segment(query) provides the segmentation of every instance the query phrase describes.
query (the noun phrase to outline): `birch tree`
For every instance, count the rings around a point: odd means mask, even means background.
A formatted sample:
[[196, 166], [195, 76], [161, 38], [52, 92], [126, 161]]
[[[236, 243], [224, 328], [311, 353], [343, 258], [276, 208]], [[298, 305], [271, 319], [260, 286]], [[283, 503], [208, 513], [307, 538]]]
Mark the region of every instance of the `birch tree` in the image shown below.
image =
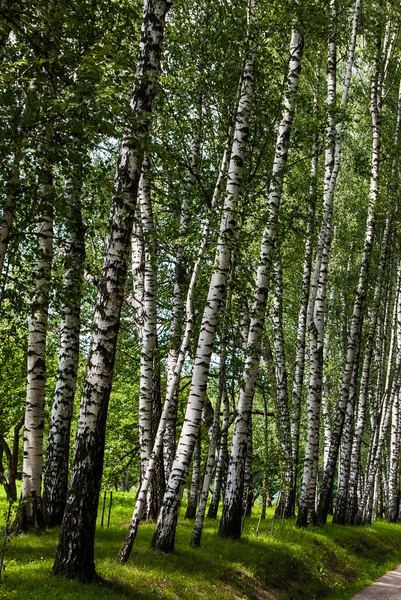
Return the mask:
[[276, 231], [279, 207], [281, 198], [292, 123], [295, 106], [294, 101], [298, 88], [303, 47], [303, 38], [301, 32], [294, 29], [291, 37], [289, 66], [283, 111], [277, 137], [270, 189], [267, 200], [268, 222], [264, 230], [261, 244], [251, 316], [241, 390], [237, 408], [227, 481], [222, 517], [219, 528], [219, 535], [223, 537], [241, 537], [242, 502], [247, 441], [252, 404], [260, 358], [260, 350], [266, 307], [268, 288], [268, 282], [271, 270], [272, 254], [276, 238]]
[[[315, 504], [321, 399], [323, 370], [324, 325], [328, 264], [332, 233], [332, 224], [333, 202], [337, 179], [341, 162], [341, 152], [343, 121], [336, 122], [337, 74], [337, 44], [336, 40], [337, 14], [336, 1], [332, 0], [330, 4], [331, 10], [331, 21], [328, 48], [327, 89], [327, 100], [328, 114], [326, 128], [326, 138], [323, 211], [323, 215], [319, 234], [310, 292], [307, 318], [310, 341], [310, 369], [308, 399], [308, 415], [307, 438], [302, 482], [297, 521], [298, 526], [306, 526], [309, 514], [313, 522], [315, 518]], [[340, 106], [343, 110], [347, 104], [354, 58], [360, 11], [360, 0], [356, 0], [354, 7], [351, 36], [343, 90]]]
[[110, 220], [110, 232], [106, 246], [93, 323], [93, 331], [82, 396], [71, 482], [53, 570], [54, 575], [66, 575], [86, 581], [92, 581], [96, 575], [94, 561], [94, 541], [96, 517], [103, 463], [106, 418], [109, 399], [126, 274], [128, 253], [143, 157], [160, 67], [161, 48], [164, 32], [165, 18], [170, 4], [164, 0], [148, 0], [144, 6], [143, 18], [136, 70], [136, 80], [130, 102], [133, 126], [127, 130], [122, 142], [115, 181], [115, 191], [112, 201]]
[[27, 359], [27, 390], [24, 429], [24, 452], [22, 472], [22, 489], [21, 496], [28, 504], [21, 504], [14, 527], [24, 530], [37, 526], [42, 528], [44, 524], [41, 503], [43, 439], [45, 390], [46, 366], [46, 341], [48, 317], [50, 284], [53, 248], [52, 176], [47, 160], [42, 158], [38, 179], [39, 204], [40, 208], [36, 230], [38, 244], [37, 257], [33, 271], [33, 282], [34, 290], [32, 302], [32, 311], [29, 323], [29, 331]]
[[66, 202], [68, 207], [65, 270], [63, 289], [62, 319], [60, 329], [59, 361], [56, 388], [54, 395], [47, 448], [43, 501], [45, 521], [48, 527], [61, 525], [67, 496], [68, 480], [70, 436], [71, 423], [77, 378], [79, 357], [80, 317], [80, 306], [82, 294], [83, 271], [85, 255], [84, 229], [82, 220], [80, 195], [81, 191], [81, 176], [79, 167], [76, 176], [66, 182]]
[[[231, 250], [235, 227], [234, 212], [237, 206], [242, 180], [248, 131], [249, 112], [253, 94], [254, 49], [252, 47], [245, 61], [231, 153], [226, 190], [215, 260], [216, 266], [211, 279], [206, 303], [203, 314], [193, 370], [190, 392], [184, 422], [161, 510], [152, 542], [153, 546], [165, 551], [173, 551], [174, 541], [179, 509], [194, 445], [198, 436], [199, 426], [206, 390], [217, 320], [225, 299], [227, 279], [231, 262]], [[253, 0], [248, 3], [249, 20], [253, 23]]]

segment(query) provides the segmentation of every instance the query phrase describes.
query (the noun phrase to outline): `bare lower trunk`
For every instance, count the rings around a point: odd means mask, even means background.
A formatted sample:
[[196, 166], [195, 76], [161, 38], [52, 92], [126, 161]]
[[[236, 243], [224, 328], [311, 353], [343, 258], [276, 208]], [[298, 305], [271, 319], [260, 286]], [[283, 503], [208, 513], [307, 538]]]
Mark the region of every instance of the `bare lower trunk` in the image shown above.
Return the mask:
[[60, 329], [59, 361], [56, 386], [53, 402], [47, 449], [43, 499], [44, 515], [46, 525], [50, 527], [61, 525], [67, 497], [71, 422], [77, 377], [79, 356], [80, 315], [80, 305], [82, 293], [83, 270], [85, 257], [84, 234], [80, 204], [81, 180], [69, 180], [66, 185], [67, 204], [69, 208], [67, 227], [67, 242], [63, 291], [62, 319]]
[[[33, 272], [33, 290], [32, 309], [29, 325], [29, 330], [27, 360], [27, 389], [24, 431], [24, 449], [22, 473], [22, 486], [21, 497], [26, 504], [22, 503], [15, 524], [25, 530], [35, 526], [44, 527], [41, 503], [44, 414], [46, 367], [46, 344], [51, 274], [53, 251], [53, 227], [52, 194], [53, 187], [52, 176], [47, 159], [42, 158], [39, 164], [38, 186], [39, 204], [39, 214], [36, 232], [38, 243], [37, 257]], [[47, 133], [45, 138], [50, 139], [51, 134]]]
[[274, 268], [274, 288], [273, 311], [272, 319], [274, 335], [276, 392], [277, 420], [280, 452], [281, 492], [280, 499], [276, 511], [276, 516], [287, 518], [295, 516], [295, 491], [293, 487], [294, 477], [293, 471], [294, 467], [292, 454], [291, 435], [286, 362], [284, 343], [283, 314], [283, 289], [281, 259], [279, 250], [277, 247]]
[[194, 448], [192, 463], [192, 471], [191, 484], [188, 496], [188, 501], [187, 508], [185, 516], [186, 519], [194, 519], [196, 515], [199, 494], [200, 490], [201, 470], [201, 445], [200, 432]]

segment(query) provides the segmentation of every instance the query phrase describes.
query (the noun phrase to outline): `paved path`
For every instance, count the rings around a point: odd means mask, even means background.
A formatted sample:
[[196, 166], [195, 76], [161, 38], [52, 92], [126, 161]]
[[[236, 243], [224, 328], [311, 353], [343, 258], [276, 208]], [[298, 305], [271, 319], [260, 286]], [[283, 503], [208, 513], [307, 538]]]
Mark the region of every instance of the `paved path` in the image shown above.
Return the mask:
[[349, 600], [401, 600], [401, 565], [394, 570], [387, 573], [373, 584], [358, 593]]

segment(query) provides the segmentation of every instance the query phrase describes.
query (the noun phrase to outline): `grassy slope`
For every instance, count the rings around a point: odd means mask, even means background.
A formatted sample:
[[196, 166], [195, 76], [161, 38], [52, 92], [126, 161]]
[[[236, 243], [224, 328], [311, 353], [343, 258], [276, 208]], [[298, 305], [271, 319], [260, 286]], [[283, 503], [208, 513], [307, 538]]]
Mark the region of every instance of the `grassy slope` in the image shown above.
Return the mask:
[[[124, 567], [115, 565], [115, 557], [125, 534], [126, 526], [132, 507], [132, 495], [118, 494], [114, 496], [111, 529], [99, 529], [97, 533], [96, 556], [98, 573], [106, 580], [106, 584], [85, 586], [73, 581], [51, 577], [50, 573], [57, 540], [57, 532], [53, 531], [42, 535], [27, 535], [12, 539], [6, 550], [6, 567], [0, 592], [0, 598], [7, 600], [66, 600], [79, 598], [83, 600], [121, 599], [130, 598], [145, 600], [164, 598], [183, 600], [230, 599], [280, 599], [285, 600], [308, 599], [346, 599], [390, 568], [401, 562], [401, 526], [379, 522], [370, 527], [354, 528], [329, 525], [323, 528], [299, 530], [291, 523], [276, 523], [275, 530], [271, 534], [271, 518], [262, 524], [259, 536], [255, 535], [257, 518], [247, 520], [243, 539], [239, 542], [220, 540], [215, 535], [217, 523], [207, 520], [201, 550], [188, 547], [192, 523], [181, 520], [176, 537], [176, 552], [170, 556], [151, 550], [149, 545], [154, 525], [142, 525], [129, 563]], [[4, 522], [4, 517], [0, 515], [0, 528]]]

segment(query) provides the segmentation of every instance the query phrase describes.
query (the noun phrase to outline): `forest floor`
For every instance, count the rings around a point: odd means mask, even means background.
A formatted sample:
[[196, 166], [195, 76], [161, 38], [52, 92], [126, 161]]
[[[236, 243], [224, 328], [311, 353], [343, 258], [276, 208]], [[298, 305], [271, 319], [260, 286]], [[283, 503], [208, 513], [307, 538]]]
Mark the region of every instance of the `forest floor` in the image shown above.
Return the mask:
[[[206, 520], [201, 549], [190, 548], [189, 543], [193, 522], [181, 519], [177, 530], [175, 553], [167, 555], [149, 548], [154, 525], [145, 523], [140, 528], [130, 560], [124, 567], [116, 565], [115, 558], [125, 535], [133, 505], [133, 494], [116, 493], [113, 497], [110, 528], [104, 527], [97, 530], [95, 554], [97, 569], [103, 580], [102, 584], [85, 585], [62, 578], [52, 577], [51, 572], [58, 536], [57, 530], [39, 534], [20, 535], [12, 538], [6, 548], [4, 569], [0, 586], [0, 599], [5, 600], [123, 600], [127, 598], [141, 600], [174, 599], [179, 600], [241, 600], [246, 599], [265, 600], [337, 600], [349, 598], [358, 591], [401, 562], [401, 525], [390, 525], [384, 522], [358, 528], [329, 525], [323, 527], [297, 529], [293, 521], [272, 523], [273, 509], [261, 526], [257, 536], [258, 506], [254, 510], [254, 516], [246, 520], [242, 541], [221, 540], [216, 535], [218, 521]], [[4, 538], [5, 499], [0, 496], [0, 535]]]

